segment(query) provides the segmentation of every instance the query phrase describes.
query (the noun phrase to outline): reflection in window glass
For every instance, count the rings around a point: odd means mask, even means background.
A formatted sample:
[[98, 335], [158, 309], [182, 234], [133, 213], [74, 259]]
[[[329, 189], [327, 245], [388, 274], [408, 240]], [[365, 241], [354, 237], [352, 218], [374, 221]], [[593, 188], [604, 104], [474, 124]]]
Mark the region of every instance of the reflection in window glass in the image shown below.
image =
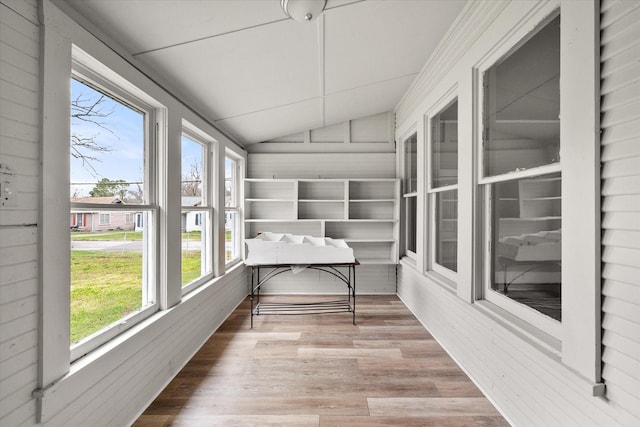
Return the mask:
[[431, 188], [435, 188], [444, 186], [457, 184], [458, 170], [458, 104], [456, 100], [447, 107], [432, 118], [431, 121], [432, 126], [431, 133], [431, 154], [432, 165], [431, 169], [432, 177]]
[[452, 190], [435, 193], [435, 219], [436, 223], [435, 236], [435, 262], [440, 265], [452, 271], [457, 272], [457, 226], [458, 222], [457, 215], [458, 210], [457, 195], [457, 190]]
[[406, 214], [405, 218], [406, 234], [406, 250], [416, 253], [416, 227], [417, 209], [416, 196], [405, 197]]
[[508, 181], [492, 184], [490, 190], [492, 196], [493, 226], [492, 241], [497, 242], [493, 249], [492, 258], [493, 271], [491, 289], [545, 314], [557, 320], [561, 320], [561, 191], [561, 177], [559, 173], [544, 176]]
[[560, 17], [558, 16], [536, 33], [527, 41], [488, 70], [483, 76], [484, 82], [484, 176], [493, 176], [559, 162], [560, 134], [559, 116], [560, 112], [560, 92], [559, 87], [560, 65]]
[[404, 160], [403, 183], [404, 187], [403, 191], [405, 194], [415, 192], [417, 191], [417, 133], [415, 133], [404, 142]]

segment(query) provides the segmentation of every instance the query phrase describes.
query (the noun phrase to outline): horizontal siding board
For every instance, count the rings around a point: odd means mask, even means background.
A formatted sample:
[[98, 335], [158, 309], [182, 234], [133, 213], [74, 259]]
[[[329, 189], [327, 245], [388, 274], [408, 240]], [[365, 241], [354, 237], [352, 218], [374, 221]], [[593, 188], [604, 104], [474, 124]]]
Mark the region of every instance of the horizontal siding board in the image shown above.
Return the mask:
[[[640, 78], [638, 81], [632, 82], [623, 88], [618, 90], [613, 91], [603, 95], [601, 98], [601, 113], [606, 114], [610, 111], [622, 106], [628, 105], [639, 100], [640, 100]], [[637, 53], [640, 57], [640, 48]]]
[[629, 86], [637, 81], [640, 70], [640, 63], [635, 63], [623, 62], [628, 58], [620, 58], [622, 63], [613, 65], [614, 64], [604, 65], [602, 67], [601, 94], [607, 94]]
[[631, 12], [638, 7], [635, 1], [619, 0], [603, 0], [601, 8], [601, 27], [605, 29], [614, 26], [621, 20]]
[[[606, 179], [630, 176], [637, 176], [640, 169], [640, 156], [629, 156], [623, 159], [607, 161], [602, 169], [602, 178]], [[639, 212], [640, 212], [640, 205], [631, 205]], [[640, 194], [640, 188], [638, 188], [636, 194]]]
[[640, 230], [640, 217], [637, 213], [633, 212], [608, 212], [610, 213], [605, 213], [602, 224], [602, 227], [606, 229], [612, 229], [636, 231]]
[[18, 337], [0, 344], [0, 362], [5, 363], [3, 362], [19, 355], [32, 348], [37, 341], [37, 331], [32, 330]]
[[[7, 377], [26, 368], [31, 365], [36, 366], [37, 364], [37, 348], [33, 346], [21, 353], [17, 354], [13, 357], [2, 361], [2, 372], [0, 372], [0, 381]], [[7, 389], [7, 394], [9, 391]]]
[[[640, 361], [631, 356], [619, 351], [614, 348], [607, 348], [603, 356], [603, 360], [607, 365], [613, 367], [612, 371], [618, 372], [620, 377], [624, 379], [621, 381], [627, 384], [620, 387], [626, 390], [630, 391], [635, 387], [640, 386]], [[622, 366], [624, 370], [617, 368]]]
[[39, 46], [38, 33], [36, 27], [22, 25], [22, 31], [15, 27], [19, 27], [21, 20], [10, 21], [6, 21], [3, 19], [2, 21], [4, 25], [0, 29], [0, 46], [4, 54], [11, 54], [12, 50], [17, 50], [22, 54], [37, 59], [39, 55]]
[[635, 341], [639, 338], [637, 332], [638, 328], [638, 324], [613, 315], [604, 315], [603, 322], [603, 327], [608, 331], [613, 331], [618, 334], [624, 337]]
[[[603, 336], [603, 343], [606, 347], [606, 351], [617, 351], [629, 357], [633, 358], [635, 355], [640, 354], [640, 342], [621, 336], [612, 331], [607, 331]], [[639, 379], [640, 372], [634, 372], [632, 377]], [[629, 371], [629, 367], [624, 367], [625, 371]]]
[[640, 286], [640, 268], [632, 268], [628, 267], [609, 264], [604, 263], [603, 272], [603, 278], [630, 284], [636, 286]]
[[635, 268], [637, 265], [640, 258], [640, 250], [636, 249], [629, 248], [625, 248], [609, 246], [604, 248], [602, 256], [603, 261], [613, 264], [631, 267]]
[[[11, 287], [15, 286], [22, 289], [18, 292], [24, 296], [34, 294], [37, 292], [37, 286], [35, 282], [37, 278], [37, 263], [34, 261], [24, 263], [16, 264], [2, 267], [2, 275], [0, 283], [0, 292], [9, 300], [13, 300], [13, 292]], [[30, 289], [29, 291], [25, 291], [26, 287]]]
[[604, 281], [603, 290], [603, 295], [610, 297], [619, 298], [623, 300], [627, 301], [636, 305], [640, 305], [640, 286], [608, 279]]
[[[601, 60], [608, 62], [611, 61], [608, 66], [615, 69], [624, 64], [626, 58], [632, 58], [633, 52], [637, 52], [638, 46], [640, 42], [635, 36], [634, 31], [639, 24], [640, 20], [640, 9], [635, 9], [633, 12], [626, 16], [624, 22], [620, 21], [620, 25], [614, 29], [603, 31], [604, 37], [601, 52]], [[637, 21], [629, 21], [629, 19], [636, 19]], [[630, 61], [626, 61], [627, 65]]]
[[601, 126], [605, 128], [619, 124], [640, 119], [640, 97], [632, 102], [621, 105], [614, 109], [605, 112], [601, 117]]
[[0, 98], [0, 113], [4, 118], [29, 125], [39, 126], [39, 117], [38, 110], [31, 107], [18, 104], [12, 101]]
[[35, 108], [38, 102], [38, 91], [26, 89], [6, 80], [0, 78], [0, 93], [2, 94], [1, 98], [5, 100], [11, 101], [19, 105]]
[[[618, 317], [622, 318], [631, 322], [635, 323], [640, 331], [640, 310], [637, 309], [637, 306], [630, 301], [626, 301], [615, 297], [608, 297], [604, 299], [602, 309], [604, 313], [611, 313]], [[640, 335], [638, 338], [638, 342], [640, 342]]]
[[624, 11], [624, 13], [619, 18], [607, 25], [606, 19], [606, 13], [603, 15], [604, 19], [603, 24], [604, 28], [601, 34], [601, 44], [605, 46], [619, 44], [623, 46], [623, 48], [638, 42], [637, 38], [635, 39], [631, 38], [635, 35], [635, 27], [640, 21], [640, 8], [637, 3], [636, 5], [631, 4], [632, 7]]
[[0, 325], [15, 319], [23, 317], [37, 312], [38, 303], [38, 299], [35, 295], [17, 300], [11, 302], [0, 306]]
[[612, 178], [608, 179], [603, 182], [602, 191], [603, 196], [617, 195], [634, 194], [638, 194], [640, 187], [640, 176], [629, 176], [616, 178]]
[[27, 125], [18, 121], [5, 118], [0, 115], [0, 137], [7, 137], [23, 141], [37, 141], [39, 134], [39, 130], [37, 126]]
[[607, 197], [603, 200], [602, 207], [602, 212], [640, 212], [639, 205], [640, 207], [640, 193], [635, 195], [631, 195], [611, 196]]
[[[40, 146], [34, 141], [22, 141], [7, 137], [3, 139], [3, 143], [0, 149], [0, 153], [3, 157], [14, 157], [12, 158], [22, 157], [30, 159], [35, 159], [39, 152]], [[38, 171], [33, 171], [33, 173], [38, 173]]]
[[36, 26], [37, 26], [39, 22], [38, 17], [38, 9], [37, 2], [31, 0], [27, 1], [23, 0], [4, 0], [0, 5], [2, 9], [2, 14], [5, 14], [5, 12], [10, 11], [16, 14], [19, 18], [24, 20]]
[[[37, 330], [37, 317], [35, 313], [33, 313], [22, 317], [10, 320], [1, 325], [3, 332], [0, 338], [0, 345], [11, 342], [16, 338], [20, 336]], [[1, 349], [0, 353], [4, 353]], [[4, 374], [0, 373], [0, 377]]]
[[390, 178], [395, 178], [395, 153], [321, 153], [277, 154], [249, 153], [248, 158], [247, 176], [251, 178]]

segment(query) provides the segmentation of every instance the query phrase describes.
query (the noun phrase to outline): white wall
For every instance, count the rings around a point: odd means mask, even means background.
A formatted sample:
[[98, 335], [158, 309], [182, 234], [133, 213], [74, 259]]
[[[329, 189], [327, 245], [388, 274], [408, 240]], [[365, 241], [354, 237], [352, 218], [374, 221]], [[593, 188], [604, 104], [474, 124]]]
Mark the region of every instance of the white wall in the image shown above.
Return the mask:
[[640, 2], [624, 2], [607, 0], [602, 2], [601, 26], [602, 66], [602, 141], [603, 251], [603, 305], [603, 377], [607, 385], [607, 396], [610, 400], [610, 405], [625, 415], [629, 425], [633, 423], [640, 424], [640, 220], [640, 117], [640, 11]]
[[[460, 118], [459, 265], [457, 289], [443, 286], [431, 272], [423, 272], [410, 262], [402, 262], [398, 269], [398, 294], [418, 318], [515, 426], [623, 426], [640, 425], [640, 351], [639, 286], [640, 268], [638, 238], [638, 166], [640, 135], [638, 47], [640, 3], [613, 0], [602, 2], [602, 97], [603, 225], [603, 326], [602, 378], [606, 388], [603, 396], [593, 396], [601, 389], [598, 385], [600, 347], [599, 260], [580, 253], [598, 254], [600, 247], [592, 242], [593, 234], [599, 235], [599, 189], [583, 214], [587, 218], [563, 228], [563, 331], [556, 339], [541, 338], [539, 333], [514, 317], [476, 297], [480, 279], [477, 252], [478, 221], [474, 218], [476, 170], [473, 142], [478, 140], [473, 107], [478, 97], [473, 87], [478, 80], [471, 67], [494, 54], [494, 42], [523, 30], [523, 22], [559, 7], [566, 23], [580, 15], [585, 18], [561, 36], [571, 37], [573, 29], [589, 22], [591, 2], [470, 2], [435, 55], [430, 60], [396, 109], [399, 131], [407, 130], [417, 121], [421, 141], [420, 120], [439, 94], [452, 87], [457, 87], [462, 114]], [[574, 98], [561, 105], [571, 107], [562, 111], [564, 149], [562, 166], [572, 183], [563, 186], [563, 215], [577, 215], [578, 203], [565, 201], [599, 187], [599, 179], [597, 132], [597, 118], [587, 117], [578, 133], [565, 134], [577, 118]], [[597, 44], [589, 45], [589, 40], [597, 40], [598, 28], [594, 24], [589, 30], [595, 35], [572, 46], [573, 51], [563, 50], [563, 71], [572, 70], [570, 75], [561, 76], [567, 86], [567, 80], [580, 81], [587, 96], [583, 112], [592, 104], [597, 106], [593, 116], [598, 116], [596, 95], [589, 100], [589, 91], [598, 86], [599, 80], [587, 64], [600, 50]], [[576, 171], [576, 157], [597, 160], [591, 166]], [[585, 55], [583, 61], [567, 64], [567, 57], [577, 52]], [[564, 279], [574, 274], [586, 280], [573, 280], [565, 286]], [[580, 333], [589, 338], [578, 344]], [[529, 32], [534, 26], [526, 24], [524, 30]], [[579, 318], [585, 313], [589, 314], [583, 323]], [[567, 188], [577, 190], [572, 194], [566, 194]], [[595, 139], [595, 148], [587, 142]], [[590, 230], [589, 221], [596, 224]]]
[[[54, 253], [48, 252], [40, 258], [44, 218], [40, 213], [42, 199], [64, 204], [69, 200], [56, 200], [55, 194], [43, 194], [41, 188], [43, 178], [42, 153], [58, 142], [49, 135], [41, 135], [42, 122], [52, 117], [43, 117], [41, 83], [44, 77], [68, 81], [70, 75], [58, 69], [46, 69], [41, 73], [43, 54], [40, 38], [44, 22], [67, 43], [70, 32], [96, 47], [101, 44], [61, 14], [46, 0], [0, 0], [0, 162], [14, 171], [15, 197], [0, 208], [0, 426], [28, 426], [37, 424], [38, 402], [34, 393], [40, 386], [38, 373], [41, 349], [38, 336], [41, 322], [39, 300], [44, 298], [44, 290], [54, 298], [42, 301], [43, 306], [62, 313], [68, 309], [68, 300], [62, 308], [55, 305], [61, 290], [69, 285], [58, 282], [54, 276], [41, 277], [43, 265], [53, 259]], [[75, 426], [86, 425], [105, 426], [128, 425], [136, 418], [247, 294], [245, 270], [242, 265], [181, 298], [179, 282], [169, 308], [159, 312], [103, 347], [74, 363], [66, 375], [38, 392], [42, 397], [43, 425]], [[242, 151], [185, 106], [127, 65], [123, 65], [118, 71], [134, 79], [170, 109], [169, 134], [180, 136], [180, 116], [218, 139], [223, 160], [225, 146]], [[60, 54], [57, 59], [68, 70], [70, 58], [62, 55], [71, 48], [55, 43], [46, 47], [50, 55]], [[68, 214], [63, 214], [62, 231], [68, 240]], [[179, 233], [180, 210], [178, 206], [172, 221]], [[47, 12], [41, 21], [39, 5], [43, 5]], [[167, 276], [179, 277], [179, 268]], [[180, 200], [179, 189], [172, 198]], [[51, 99], [53, 90], [43, 95]]]

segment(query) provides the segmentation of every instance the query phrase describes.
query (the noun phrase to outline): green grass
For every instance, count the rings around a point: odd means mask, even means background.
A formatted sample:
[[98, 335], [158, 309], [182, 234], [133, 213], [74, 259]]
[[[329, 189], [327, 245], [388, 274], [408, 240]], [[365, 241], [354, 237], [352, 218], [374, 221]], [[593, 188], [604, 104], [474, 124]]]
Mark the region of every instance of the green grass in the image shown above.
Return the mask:
[[[70, 325], [71, 343], [77, 342], [141, 308], [142, 300], [142, 252], [126, 251], [71, 251], [71, 320]], [[182, 285], [189, 283], [200, 276], [201, 268], [201, 251], [183, 252], [182, 263]]]
[[76, 342], [105, 327], [119, 319], [141, 308], [142, 296], [142, 256], [141, 252], [71, 251], [71, 343]]
[[127, 231], [105, 231], [103, 232], [70, 232], [72, 242], [73, 241], [125, 241], [123, 240], [132, 241], [141, 241], [143, 237], [143, 232]]

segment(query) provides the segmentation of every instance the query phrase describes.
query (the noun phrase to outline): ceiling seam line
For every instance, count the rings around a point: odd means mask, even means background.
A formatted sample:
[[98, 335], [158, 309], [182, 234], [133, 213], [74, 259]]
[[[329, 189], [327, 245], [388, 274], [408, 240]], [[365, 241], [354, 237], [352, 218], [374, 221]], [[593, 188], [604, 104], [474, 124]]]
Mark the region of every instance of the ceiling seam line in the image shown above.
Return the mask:
[[225, 32], [208, 36], [198, 38], [177, 43], [147, 50], [134, 53], [131, 55], [135, 57], [137, 56], [155, 52], [194, 43], [219, 37], [243, 31], [253, 29], [272, 24], [285, 21], [291, 18], [285, 18], [273, 21], [272, 21], [238, 29], [232, 30]]

